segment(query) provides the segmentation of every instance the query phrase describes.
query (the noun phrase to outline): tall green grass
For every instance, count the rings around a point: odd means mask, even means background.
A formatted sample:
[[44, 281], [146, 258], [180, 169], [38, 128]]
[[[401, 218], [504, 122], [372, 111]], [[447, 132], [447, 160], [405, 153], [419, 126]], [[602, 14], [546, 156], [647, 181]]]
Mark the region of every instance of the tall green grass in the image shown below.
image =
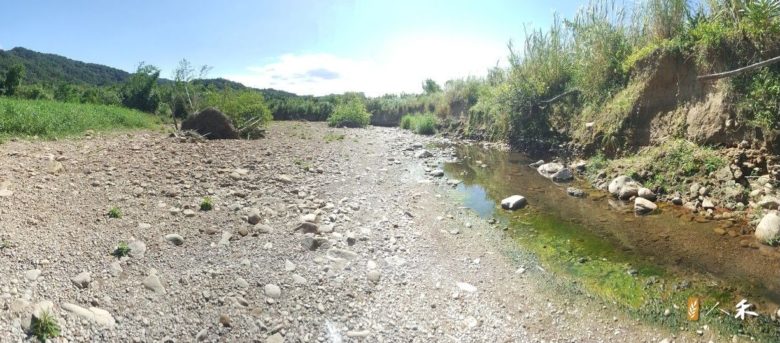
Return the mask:
[[151, 128], [156, 125], [157, 119], [150, 115], [137, 111], [115, 106], [89, 104], [67, 103], [45, 100], [24, 100], [0, 97], [0, 136], [38, 136], [44, 138], [52, 138], [78, 134], [88, 130], [96, 130], [101, 131], [119, 129]]
[[400, 124], [400, 128], [410, 130], [418, 134], [425, 135], [432, 135], [436, 133], [437, 119], [432, 113], [420, 114], [416, 114], [406, 115], [401, 118]]

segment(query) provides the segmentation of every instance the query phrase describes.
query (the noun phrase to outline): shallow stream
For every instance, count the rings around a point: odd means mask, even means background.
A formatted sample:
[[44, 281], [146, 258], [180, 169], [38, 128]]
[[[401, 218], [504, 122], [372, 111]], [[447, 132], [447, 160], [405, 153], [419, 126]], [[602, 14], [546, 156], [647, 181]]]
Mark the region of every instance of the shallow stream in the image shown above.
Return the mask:
[[[673, 304], [684, 304], [688, 296], [701, 296], [704, 310], [719, 308], [730, 310], [742, 298], [748, 299], [763, 314], [776, 311], [780, 298], [780, 253], [776, 247], [743, 247], [745, 240], [754, 241], [745, 222], [740, 220], [706, 221], [676, 206], [659, 203], [660, 213], [642, 217], [634, 215], [632, 204], [617, 201], [583, 183], [557, 184], [539, 175], [535, 169], [528, 167], [530, 160], [522, 154], [487, 150], [477, 146], [455, 146], [457, 161], [443, 165], [446, 177], [463, 181], [455, 188], [461, 193], [465, 205], [486, 218], [496, 218], [502, 227], [506, 227], [518, 244], [539, 256], [543, 266], [600, 296], [633, 309], [643, 309], [648, 313], [657, 314]], [[511, 212], [500, 209], [500, 200], [514, 194], [524, 195], [530, 203], [525, 209]], [[575, 198], [565, 193], [568, 186], [580, 187], [590, 194], [584, 198]]]

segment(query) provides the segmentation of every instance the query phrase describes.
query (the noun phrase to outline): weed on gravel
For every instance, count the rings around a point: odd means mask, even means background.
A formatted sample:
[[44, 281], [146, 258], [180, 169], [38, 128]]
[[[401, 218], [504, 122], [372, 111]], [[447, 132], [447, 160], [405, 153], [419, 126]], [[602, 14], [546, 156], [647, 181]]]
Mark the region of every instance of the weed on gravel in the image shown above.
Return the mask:
[[112, 218], [117, 219], [122, 218], [123, 215], [121, 211], [118, 207], [113, 207], [109, 210], [108, 214], [109, 218]]
[[209, 211], [213, 209], [213, 205], [212, 200], [210, 197], [204, 197], [200, 204], [200, 210], [203, 211]]
[[128, 255], [131, 249], [130, 248], [127, 242], [123, 241], [120, 241], [115, 249], [112, 253], [113, 256], [120, 258]]
[[39, 341], [44, 342], [52, 338], [58, 337], [60, 334], [60, 328], [54, 316], [47, 311], [43, 311], [39, 317], [33, 316], [31, 323], [30, 329], [30, 333], [37, 338]]

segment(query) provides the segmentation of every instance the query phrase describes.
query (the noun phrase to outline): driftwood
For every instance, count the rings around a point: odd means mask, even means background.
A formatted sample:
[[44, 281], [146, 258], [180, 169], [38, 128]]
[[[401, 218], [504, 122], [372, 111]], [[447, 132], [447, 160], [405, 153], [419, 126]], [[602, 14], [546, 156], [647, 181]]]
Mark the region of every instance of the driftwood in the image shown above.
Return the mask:
[[778, 62], [780, 62], [780, 56], [778, 56], [773, 58], [744, 67], [729, 71], [718, 73], [698, 76], [697, 79], [701, 81], [715, 80], [723, 78], [731, 77], [742, 73]]

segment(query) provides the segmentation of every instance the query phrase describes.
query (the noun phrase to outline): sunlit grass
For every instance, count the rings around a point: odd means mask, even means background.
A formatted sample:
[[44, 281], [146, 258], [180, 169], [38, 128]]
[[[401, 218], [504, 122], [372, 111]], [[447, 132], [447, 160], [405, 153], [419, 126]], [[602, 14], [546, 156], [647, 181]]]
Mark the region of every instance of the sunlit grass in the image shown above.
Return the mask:
[[89, 104], [67, 103], [44, 100], [23, 100], [0, 97], [0, 136], [37, 136], [43, 138], [54, 138], [82, 133], [88, 130], [103, 131], [121, 129], [152, 128], [157, 124], [157, 119], [151, 115], [138, 111], [115, 106]]

